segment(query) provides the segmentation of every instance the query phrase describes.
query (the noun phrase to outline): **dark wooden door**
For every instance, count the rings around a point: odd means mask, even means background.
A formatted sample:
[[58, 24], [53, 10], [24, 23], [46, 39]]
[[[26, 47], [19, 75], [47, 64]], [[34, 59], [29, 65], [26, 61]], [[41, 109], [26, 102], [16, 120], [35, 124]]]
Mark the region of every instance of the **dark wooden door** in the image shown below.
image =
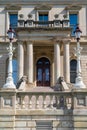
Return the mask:
[[50, 86], [50, 62], [47, 58], [44, 57], [40, 58], [37, 62], [37, 86]]

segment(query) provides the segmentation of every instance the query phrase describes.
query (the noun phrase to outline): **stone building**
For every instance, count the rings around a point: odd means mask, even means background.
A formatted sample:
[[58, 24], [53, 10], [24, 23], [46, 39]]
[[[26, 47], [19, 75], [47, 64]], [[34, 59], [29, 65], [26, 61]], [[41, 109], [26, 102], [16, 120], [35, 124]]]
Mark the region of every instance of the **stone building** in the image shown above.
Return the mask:
[[[87, 72], [87, 4], [86, 0], [81, 1], [75, 0], [52, 0], [18, 0], [0, 0], [0, 63], [0, 130], [86, 130], [87, 128]], [[9, 42], [10, 43], [7, 32], [9, 29], [10, 26], [15, 32], [14, 39], [12, 40], [13, 50], [13, 57], [12, 62], [13, 70], [12, 75], [15, 86], [15, 89], [6, 86], [8, 74], [11, 67], [11, 65], [9, 69], [10, 56], [9, 47]], [[78, 41], [75, 36], [74, 32], [77, 26], [78, 23], [82, 32], [81, 37], [78, 45]], [[85, 87], [81, 85], [76, 87], [76, 79], [78, 75], [78, 70], [80, 75], [81, 80]], [[78, 47], [81, 52], [79, 53]]]

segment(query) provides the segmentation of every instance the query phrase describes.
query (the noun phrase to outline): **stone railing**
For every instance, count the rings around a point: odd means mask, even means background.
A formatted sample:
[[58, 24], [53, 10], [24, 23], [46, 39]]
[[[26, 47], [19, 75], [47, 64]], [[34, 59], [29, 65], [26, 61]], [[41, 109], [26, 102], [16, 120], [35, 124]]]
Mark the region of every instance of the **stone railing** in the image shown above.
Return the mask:
[[24, 92], [16, 90], [15, 91], [13, 90], [1, 90], [0, 93], [0, 109], [24, 109], [29, 110], [34, 109], [32, 110], [40, 109], [44, 109], [42, 110], [49, 109], [65, 109], [63, 110], [68, 109], [66, 110], [70, 109], [81, 108], [87, 109], [87, 90], [81, 91], [64, 92], [60, 91], [59, 93], [59, 91], [49, 92]]
[[67, 19], [63, 19], [65, 20], [60, 20], [46, 21], [40, 21], [28, 20], [24, 21], [26, 20], [18, 20], [18, 27], [69, 27], [69, 20]]
[[63, 93], [59, 92], [60, 93], [56, 92], [58, 93], [54, 92], [47, 92], [49, 93], [43, 92], [45, 93], [41, 92], [18, 92], [17, 95], [17, 101], [16, 108], [19, 109], [71, 109], [72, 105], [72, 98], [70, 94], [71, 93], [65, 93], [61, 92]]

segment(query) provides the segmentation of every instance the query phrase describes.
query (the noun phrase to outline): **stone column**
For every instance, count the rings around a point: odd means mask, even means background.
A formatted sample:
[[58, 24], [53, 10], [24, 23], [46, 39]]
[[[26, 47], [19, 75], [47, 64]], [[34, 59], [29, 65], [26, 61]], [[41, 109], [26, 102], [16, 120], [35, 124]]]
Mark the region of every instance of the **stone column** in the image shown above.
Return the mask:
[[27, 43], [27, 71], [28, 81], [29, 83], [33, 83], [33, 44], [31, 43]]
[[23, 43], [18, 43], [18, 79], [20, 79], [24, 74], [24, 52]]
[[64, 78], [67, 83], [71, 82], [70, 81], [70, 58], [69, 49], [69, 45], [70, 41], [68, 40], [64, 42]]
[[54, 46], [54, 78], [55, 84], [60, 76], [60, 69], [61, 71], [60, 64], [60, 44], [58, 43], [57, 42]]

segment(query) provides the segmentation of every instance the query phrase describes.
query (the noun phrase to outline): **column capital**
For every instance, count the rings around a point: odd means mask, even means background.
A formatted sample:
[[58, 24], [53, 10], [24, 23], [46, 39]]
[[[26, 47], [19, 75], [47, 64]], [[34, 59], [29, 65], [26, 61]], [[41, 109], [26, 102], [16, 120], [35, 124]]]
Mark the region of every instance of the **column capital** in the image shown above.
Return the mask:
[[71, 41], [71, 39], [66, 39], [68, 38], [64, 39], [61, 41], [65, 44], [69, 44]]
[[33, 44], [35, 42], [33, 40], [29, 40], [25, 42], [28, 44]]
[[55, 43], [70, 43], [71, 41], [71, 39], [69, 38], [60, 37], [60, 38], [55, 37], [53, 40]]
[[23, 44], [24, 42], [25, 41], [19, 40], [17, 40], [17, 44]]

